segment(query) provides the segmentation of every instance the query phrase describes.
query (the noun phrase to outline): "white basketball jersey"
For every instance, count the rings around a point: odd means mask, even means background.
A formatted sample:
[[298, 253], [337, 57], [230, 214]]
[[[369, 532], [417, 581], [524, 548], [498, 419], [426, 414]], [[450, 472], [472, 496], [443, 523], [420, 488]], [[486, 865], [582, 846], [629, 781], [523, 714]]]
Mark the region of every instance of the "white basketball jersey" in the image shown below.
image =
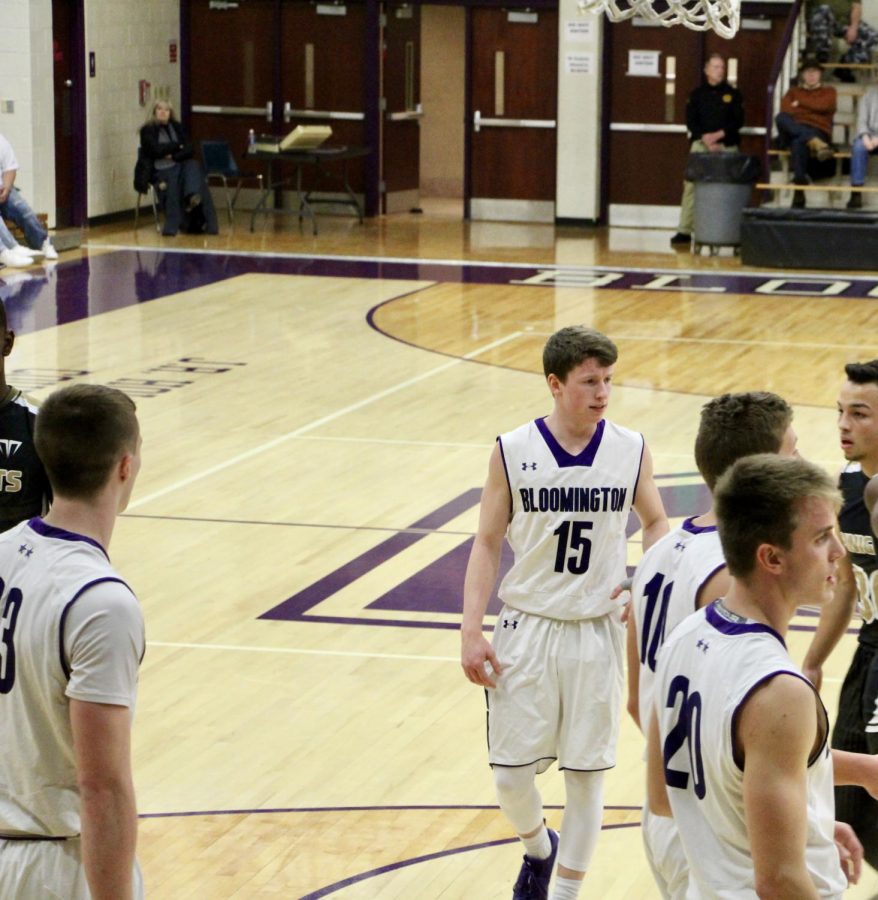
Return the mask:
[[[68, 698], [133, 707], [137, 666], [143, 651], [143, 623], [137, 600], [109, 563], [106, 554], [97, 542], [33, 519], [0, 535], [0, 747], [0, 835], [72, 836], [80, 832], [80, 811]], [[121, 632], [114, 656], [105, 652], [103, 636], [116, 605], [129, 627]], [[125, 669], [116, 677], [108, 677], [106, 670], [108, 656], [117, 669]], [[82, 622], [76, 605], [90, 604], [88, 619]], [[93, 610], [96, 596], [111, 602]], [[71, 640], [75, 649], [75, 659], [67, 658]], [[124, 666], [115, 665], [117, 659], [127, 660]]]
[[649, 721], [649, 712], [652, 708], [652, 691], [658, 651], [675, 627], [685, 618], [696, 611], [699, 591], [716, 572], [726, 566], [716, 526], [697, 526], [688, 518], [678, 528], [666, 535], [647, 550], [637, 568], [631, 590], [640, 665], [639, 678], [639, 708], [644, 729]]
[[[656, 703], [670, 803], [690, 866], [689, 898], [722, 898], [726, 900], [757, 898], [743, 803], [743, 772], [733, 754], [734, 719], [743, 702], [756, 686], [783, 672], [806, 680], [790, 658], [781, 636], [768, 626], [731, 614], [718, 600], [680, 623], [659, 654], [656, 676]], [[834, 841], [834, 805], [832, 760], [828, 743], [828, 720], [821, 704], [827, 736], [808, 768], [808, 832], [805, 864], [821, 898], [840, 898], [847, 886]]]
[[498, 438], [512, 499], [512, 516], [506, 535], [514, 554], [514, 564], [501, 583], [499, 594], [504, 603], [522, 611], [563, 620], [575, 620], [603, 615], [617, 608], [618, 602], [609, 599], [613, 588], [626, 576], [626, 526], [638, 482], [644, 443], [641, 435], [602, 419], [589, 443], [576, 457], [565, 452], [541, 418]]

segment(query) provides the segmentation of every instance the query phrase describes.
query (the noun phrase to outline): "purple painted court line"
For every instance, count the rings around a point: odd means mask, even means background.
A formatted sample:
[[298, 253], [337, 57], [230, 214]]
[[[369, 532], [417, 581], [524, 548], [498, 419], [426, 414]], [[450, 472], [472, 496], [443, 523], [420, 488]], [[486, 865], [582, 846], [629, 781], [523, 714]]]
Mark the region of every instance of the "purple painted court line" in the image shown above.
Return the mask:
[[878, 279], [862, 276], [828, 277], [781, 273], [682, 272], [678, 270], [513, 265], [476, 261], [412, 260], [353, 257], [325, 257], [148, 249], [110, 249], [33, 271], [3, 275], [0, 270], [0, 297], [6, 305], [11, 328], [22, 334], [186, 291], [244, 274], [257, 273], [480, 284], [515, 284], [556, 288], [622, 289], [722, 293], [774, 296], [873, 298], [878, 295]]
[[[419, 619], [324, 615], [316, 608], [326, 599], [382, 565], [417, 542], [431, 535], [429, 529], [434, 529], [478, 504], [481, 490], [474, 487], [412, 525], [350, 561], [261, 615], [259, 619], [416, 628], [458, 630], [462, 604], [463, 578], [474, 537], [469, 537], [378, 597], [364, 604], [364, 608], [388, 613], [454, 615], [455, 621]], [[690, 516], [710, 507], [710, 495], [704, 483], [692, 484], [660, 484], [659, 489], [666, 510], [671, 517]], [[500, 568], [500, 578], [508, 571], [513, 561], [511, 549], [504, 542]], [[490, 599], [487, 611], [489, 615], [497, 615], [503, 606], [495, 591]], [[627, 537], [632, 537], [640, 528], [640, 522], [632, 511], [627, 524]]]
[[[506, 845], [517, 842], [520, 840], [516, 837], [497, 840], [436, 852], [389, 864], [347, 878], [303, 896], [298, 900], [317, 900], [355, 884], [390, 872], [449, 856]], [[602, 830], [613, 830], [625, 828], [640, 827], [640, 822], [633, 823], [621, 823], [602, 826]]]
[[[386, 561], [428, 535], [405, 531], [390, 538], [291, 597], [258, 618], [263, 619], [278, 619], [287, 620], [300, 618], [311, 608]], [[480, 489], [470, 489], [411, 525], [411, 529], [435, 530], [458, 516], [477, 503], [480, 496]]]
[[[222, 810], [207, 810], [154, 813], [140, 813], [137, 817], [142, 819], [231, 815], [303, 813], [350, 812], [413, 811], [485, 810], [500, 810], [497, 804], [416, 804], [414, 805], [385, 805], [322, 807], [260, 808]], [[643, 805], [604, 805], [603, 810], [628, 811], [640, 811]], [[550, 810], [563, 810], [565, 806], [545, 804], [544, 808]]]

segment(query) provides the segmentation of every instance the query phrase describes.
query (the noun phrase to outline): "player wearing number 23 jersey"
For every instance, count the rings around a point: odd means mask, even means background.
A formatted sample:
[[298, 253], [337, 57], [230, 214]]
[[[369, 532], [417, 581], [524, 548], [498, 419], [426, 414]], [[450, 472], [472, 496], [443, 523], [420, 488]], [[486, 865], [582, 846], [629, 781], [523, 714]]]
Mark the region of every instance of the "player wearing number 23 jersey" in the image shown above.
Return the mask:
[[[770, 627], [731, 613], [719, 600], [681, 622], [661, 650], [656, 673], [656, 704], [670, 804], [691, 869], [688, 898], [755, 899], [753, 860], [745, 818], [743, 792], [744, 761], [738, 758], [733, 745], [737, 718], [742, 706], [757, 688], [783, 672], [809, 684], [789, 656], [782, 637]], [[833, 836], [834, 826], [833, 768], [828, 741], [828, 716], [815, 690], [820, 741], [808, 764], [808, 834], [805, 858], [808, 871], [820, 897], [841, 897], [847, 885]]]

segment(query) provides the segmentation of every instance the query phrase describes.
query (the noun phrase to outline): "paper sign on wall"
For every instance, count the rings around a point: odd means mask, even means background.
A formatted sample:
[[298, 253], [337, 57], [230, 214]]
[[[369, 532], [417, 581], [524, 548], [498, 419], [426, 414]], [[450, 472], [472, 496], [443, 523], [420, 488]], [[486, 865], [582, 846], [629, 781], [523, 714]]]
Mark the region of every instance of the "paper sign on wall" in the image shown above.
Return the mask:
[[587, 42], [594, 36], [594, 22], [592, 18], [582, 18], [580, 19], [565, 21], [565, 31], [566, 39], [570, 42]]
[[575, 75], [590, 75], [593, 71], [593, 54], [589, 53], [567, 53], [565, 56], [565, 70], [566, 74]]
[[630, 76], [649, 77], [657, 77], [659, 74], [659, 62], [660, 50], [629, 50], [628, 57], [628, 70], [626, 74]]

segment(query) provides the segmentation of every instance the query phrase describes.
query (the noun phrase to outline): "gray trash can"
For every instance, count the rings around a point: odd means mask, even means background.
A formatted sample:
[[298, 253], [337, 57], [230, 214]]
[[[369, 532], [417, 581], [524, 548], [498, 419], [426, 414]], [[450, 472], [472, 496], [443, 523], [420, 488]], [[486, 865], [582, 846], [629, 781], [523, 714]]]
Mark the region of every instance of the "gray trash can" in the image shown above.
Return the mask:
[[757, 182], [761, 174], [761, 161], [759, 157], [741, 154], [709, 153], [690, 153], [686, 169], [686, 179], [694, 182], [694, 230], [693, 239], [695, 252], [700, 253], [702, 246], [708, 245], [713, 256], [720, 246], [731, 246], [738, 252], [741, 241], [740, 233], [743, 209], [748, 205], [753, 184]]

